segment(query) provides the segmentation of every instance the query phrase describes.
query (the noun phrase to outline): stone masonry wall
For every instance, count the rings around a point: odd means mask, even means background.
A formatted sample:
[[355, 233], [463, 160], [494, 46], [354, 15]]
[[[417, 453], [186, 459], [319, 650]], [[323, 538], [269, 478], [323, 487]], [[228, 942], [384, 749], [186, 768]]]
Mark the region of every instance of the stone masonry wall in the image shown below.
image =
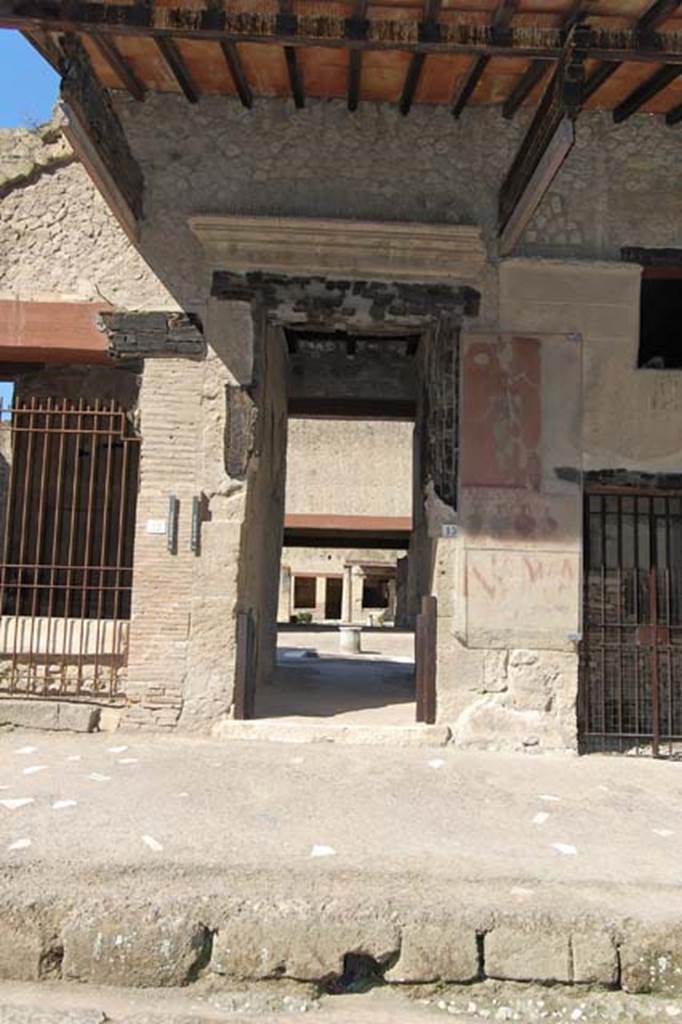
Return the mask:
[[412, 502], [412, 423], [399, 421], [299, 419], [291, 418], [289, 425], [286, 509], [288, 513], [309, 514], [410, 517]]

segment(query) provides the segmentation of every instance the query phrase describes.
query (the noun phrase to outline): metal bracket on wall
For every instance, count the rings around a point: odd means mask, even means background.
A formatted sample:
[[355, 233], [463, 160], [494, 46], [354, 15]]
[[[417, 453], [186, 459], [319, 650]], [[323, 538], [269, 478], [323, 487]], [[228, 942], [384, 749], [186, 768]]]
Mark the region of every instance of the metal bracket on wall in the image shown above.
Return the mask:
[[178, 546], [178, 533], [179, 511], [180, 501], [175, 495], [169, 495], [168, 513], [167, 546], [169, 553], [173, 554], [177, 554]]
[[200, 497], [194, 496], [192, 500], [192, 516], [190, 542], [191, 551], [196, 555], [200, 555], [201, 545], [201, 532], [202, 510], [202, 502]]

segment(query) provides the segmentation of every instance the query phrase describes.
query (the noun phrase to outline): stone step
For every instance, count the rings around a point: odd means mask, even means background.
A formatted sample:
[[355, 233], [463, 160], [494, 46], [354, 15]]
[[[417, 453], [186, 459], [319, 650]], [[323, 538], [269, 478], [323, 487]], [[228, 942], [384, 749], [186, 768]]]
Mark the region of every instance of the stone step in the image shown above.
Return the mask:
[[324, 720], [302, 721], [285, 721], [276, 718], [246, 720], [222, 719], [212, 728], [212, 735], [218, 738], [230, 740], [261, 740], [291, 743], [335, 743], [353, 745], [370, 745], [410, 747], [443, 747], [450, 741], [451, 731], [447, 725], [430, 725], [420, 724], [398, 725], [336, 724]]

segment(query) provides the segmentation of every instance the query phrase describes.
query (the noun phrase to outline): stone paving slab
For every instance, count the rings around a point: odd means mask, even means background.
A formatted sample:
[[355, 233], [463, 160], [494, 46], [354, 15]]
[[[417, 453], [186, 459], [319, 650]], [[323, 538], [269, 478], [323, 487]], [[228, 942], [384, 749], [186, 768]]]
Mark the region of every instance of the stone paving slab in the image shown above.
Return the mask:
[[631, 992], [653, 991], [682, 997], [682, 918], [679, 847], [682, 771], [678, 764], [603, 757], [579, 758], [471, 753], [442, 749], [270, 744], [118, 733], [111, 735], [52, 735], [17, 732], [0, 736], [0, 977], [27, 981], [60, 977], [97, 984], [184, 985], [209, 975], [223, 985], [238, 979], [286, 978], [323, 984], [344, 974], [347, 954], [371, 958], [394, 983], [474, 981], [477, 977], [621, 986]]

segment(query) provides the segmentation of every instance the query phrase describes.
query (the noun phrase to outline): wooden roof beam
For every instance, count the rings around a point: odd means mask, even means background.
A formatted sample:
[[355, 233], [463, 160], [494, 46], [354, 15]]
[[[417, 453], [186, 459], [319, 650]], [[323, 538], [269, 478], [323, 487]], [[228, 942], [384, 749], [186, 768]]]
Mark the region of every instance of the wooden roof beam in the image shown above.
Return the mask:
[[253, 107], [253, 95], [247, 79], [235, 44], [229, 41], [221, 40], [220, 45], [233, 82], [243, 106], [249, 109]]
[[628, 94], [613, 111], [613, 119], [615, 123], [621, 123], [637, 111], [654, 96], [664, 89], [682, 73], [682, 67], [666, 65], [662, 67]]
[[40, 55], [49, 64], [61, 75], [63, 68], [63, 56], [57, 45], [53, 41], [46, 32], [35, 29], [30, 31], [22, 31], [21, 34], [26, 40]]
[[[408, 114], [413, 102], [427, 55], [423, 52], [417, 52], [412, 55], [408, 68], [399, 105], [400, 112], [404, 115]], [[438, 23], [441, 7], [441, 0], [426, 0], [424, 10], [424, 19], [419, 28], [420, 38], [440, 38], [440, 29]]]
[[200, 93], [191, 76], [173, 39], [167, 36], [155, 35], [155, 42], [170, 72], [188, 101], [193, 104], [199, 101]]
[[[348, 108], [351, 112], [356, 110], [359, 102], [362, 66], [362, 51], [356, 48], [350, 50], [348, 73]], [[361, 39], [365, 38], [368, 24], [366, 18], [367, 0], [356, 0], [352, 17], [348, 23], [350, 32], [354, 38]]]
[[[102, 3], [97, 0], [0, 0], [0, 27], [30, 31], [89, 33], [96, 32], [104, 35], [258, 43], [280, 45], [368, 50], [458, 54], [477, 56], [506, 56], [554, 62], [562, 55], [562, 34], [560, 29], [511, 26], [497, 39], [491, 38], [490, 26], [456, 22], [449, 24], [447, 34], [438, 41], [419, 40], [416, 21], [368, 18], [359, 36], [350, 19], [311, 18], [290, 14], [285, 29], [280, 22], [282, 15], [237, 16], [213, 5], [202, 8], [182, 6], [182, 0], [175, 7], [157, 6], [153, 0], [148, 4]], [[588, 47], [588, 57], [599, 61], [665, 64], [682, 64], [682, 45], [677, 33], [658, 34], [642, 39], [632, 31], [600, 29], [594, 32]], [[412, 35], [408, 31], [411, 25], [416, 29]]]
[[[674, 14], [680, 5], [681, 0], [655, 0], [635, 22], [634, 31], [643, 41], [647, 41], [660, 25]], [[585, 83], [583, 101], [585, 102], [621, 67], [621, 61], [607, 64], [602, 63], [595, 68]]]
[[584, 69], [590, 30], [577, 24], [569, 31], [563, 52], [510, 169], [501, 187], [499, 199], [499, 242], [501, 255], [510, 255], [574, 143], [574, 123], [581, 106]]
[[[547, 71], [547, 64], [543, 61], [533, 61], [529, 66], [503, 105], [503, 116], [508, 119], [512, 118], [522, 104]], [[575, 0], [571, 8], [561, 23], [561, 31], [567, 32], [585, 17], [585, 0]]]
[[[472, 62], [467, 73], [460, 81], [452, 99], [452, 113], [455, 118], [459, 117], [476, 88], [488, 64], [490, 57], [486, 55], [479, 55]], [[512, 19], [520, 0], [499, 0], [498, 4], [493, 15], [491, 27], [493, 41], [507, 41], [511, 36], [510, 31]]]
[[76, 36], [65, 36], [61, 43], [65, 58], [60, 94], [62, 111], [65, 117], [63, 131], [73, 150], [132, 242], [137, 240], [138, 226], [143, 214], [143, 175], [130, 150], [125, 134], [106, 90], [98, 83], [89, 58], [81, 41]]
[[665, 119], [667, 125], [673, 126], [681, 122], [682, 122], [682, 105], [678, 105], [666, 113]]
[[124, 86], [132, 97], [139, 101], [144, 101], [146, 94], [146, 87], [138, 78], [128, 62], [123, 57], [113, 42], [109, 37], [93, 32], [90, 37], [97, 48], [99, 52], [122, 82]]
[[[304, 107], [305, 101], [303, 83], [295, 47], [288, 45], [284, 45], [284, 52], [290, 89], [296, 108], [300, 109]], [[293, 11], [293, 0], [279, 0], [279, 13], [277, 17], [277, 28], [284, 36], [295, 35], [297, 28], [297, 18]]]

